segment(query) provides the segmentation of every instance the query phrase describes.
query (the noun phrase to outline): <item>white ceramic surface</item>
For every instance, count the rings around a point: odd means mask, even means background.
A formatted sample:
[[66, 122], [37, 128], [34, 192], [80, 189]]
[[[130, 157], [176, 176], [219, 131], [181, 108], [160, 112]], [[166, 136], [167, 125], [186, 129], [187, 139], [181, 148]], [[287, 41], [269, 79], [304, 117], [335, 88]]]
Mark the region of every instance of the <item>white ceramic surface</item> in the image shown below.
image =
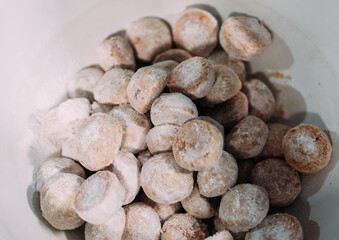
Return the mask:
[[39, 218], [38, 208], [34, 205], [36, 195], [31, 184], [33, 170], [44, 157], [35, 143], [33, 131], [36, 127], [35, 122], [44, 111], [59, 102], [65, 94], [65, 84], [71, 75], [83, 66], [95, 63], [95, 50], [100, 41], [110, 34], [126, 27], [129, 22], [142, 16], [159, 16], [171, 20], [175, 14], [183, 10], [186, 6], [199, 3], [206, 3], [216, 8], [224, 18], [232, 13], [244, 13], [261, 18], [274, 33], [274, 41], [272, 46], [252, 64], [253, 71], [261, 71], [267, 74], [278, 72], [282, 74], [279, 78], [271, 77], [270, 82], [282, 92], [276, 94], [278, 104], [288, 122], [292, 124], [303, 122], [316, 124], [330, 134], [333, 150], [331, 162], [323, 171], [313, 175], [304, 175], [302, 193], [293, 205], [285, 209], [298, 217], [305, 229], [305, 239], [311, 240], [320, 239], [326, 240], [339, 238], [339, 176], [339, 137], [339, 44], [339, 2], [328, 0], [323, 1], [311, 0], [296, 1], [290, 0], [279, 1], [265, 0], [192, 0], [162, 1], [158, 0], [136, 1], [126, 0], [122, 1], [106, 0], [97, 1], [83, 0], [66, 1], [36, 0], [22, 1], [0, 1], [0, 82], [2, 110], [0, 121], [0, 155], [2, 165], [0, 169], [0, 240], [21, 239], [80, 239], [78, 234], [71, 231], [63, 232], [52, 230]]

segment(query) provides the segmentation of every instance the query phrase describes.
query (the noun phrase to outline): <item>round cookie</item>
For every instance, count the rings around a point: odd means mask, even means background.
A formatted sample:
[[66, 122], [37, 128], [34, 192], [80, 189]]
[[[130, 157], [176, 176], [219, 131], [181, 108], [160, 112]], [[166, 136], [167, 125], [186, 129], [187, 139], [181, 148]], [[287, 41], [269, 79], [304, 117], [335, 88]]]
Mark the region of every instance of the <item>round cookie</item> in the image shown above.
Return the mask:
[[175, 43], [177, 47], [182, 48], [188, 51], [193, 55], [205, 57], [211, 52], [216, 45], [218, 40], [217, 34], [218, 28], [218, 23], [215, 17], [210, 13], [204, 10], [195, 8], [191, 8], [182, 13], [176, 20], [173, 27], [173, 38]]
[[169, 74], [178, 64], [178, 63], [172, 60], [167, 60], [165, 61], [161, 61], [153, 64], [152, 66], [155, 67], [159, 67], [164, 69], [168, 71]]
[[173, 153], [162, 153], [154, 156], [147, 161], [143, 166], [141, 172], [140, 179], [141, 185], [146, 195], [152, 200], [158, 203], [166, 204], [170, 204], [178, 202], [184, 199], [189, 196], [193, 188], [194, 181], [193, 178], [193, 173], [190, 172], [180, 167], [176, 162], [172, 154]]
[[61, 145], [68, 139], [74, 136], [74, 132], [76, 132], [80, 127], [83, 121], [87, 119], [90, 115], [91, 109], [91, 105], [87, 98], [76, 98], [74, 99], [69, 99], [61, 103], [57, 106], [50, 110], [44, 117], [41, 124], [41, 133], [57, 143], [57, 144]]
[[135, 62], [134, 53], [132, 47], [129, 42], [127, 38], [120, 36], [115, 36], [110, 38], [103, 41], [98, 47], [96, 52], [99, 65], [100, 65], [105, 72], [112, 68], [117, 67], [127, 69], [135, 70], [136, 65]]
[[147, 146], [151, 154], [156, 154], [164, 152], [168, 152], [172, 150], [172, 148], [173, 142], [177, 132], [180, 128], [180, 126], [174, 125], [159, 125], [161, 126], [156, 126], [151, 129], [148, 133], [146, 137], [146, 140]]
[[276, 214], [269, 215], [255, 228], [250, 230], [246, 235], [245, 240], [257, 240], [261, 239], [280, 240], [303, 240], [303, 230], [300, 223], [297, 218], [289, 214], [283, 213], [278, 213]]
[[148, 240], [158, 240], [160, 236], [161, 224], [158, 215], [155, 210], [151, 207], [144, 203], [137, 202], [126, 206], [125, 209], [126, 219], [126, 223], [124, 231], [121, 240], [137, 240], [141, 239]]
[[231, 59], [227, 53], [223, 50], [219, 50], [217, 49], [213, 51], [212, 52], [207, 58], [207, 59], [213, 66], [218, 65], [225, 65], [233, 70], [237, 75], [241, 81], [242, 85], [245, 82], [246, 78], [246, 70], [245, 65], [242, 61], [233, 59]]
[[105, 73], [103, 77], [99, 80], [95, 86], [94, 92], [94, 96], [95, 100], [102, 104], [109, 104], [113, 105], [125, 103], [128, 103], [127, 88], [130, 80], [134, 73], [132, 70], [125, 69], [119, 68], [113, 68]]
[[239, 184], [232, 188], [222, 197], [219, 210], [219, 217], [227, 229], [235, 233], [247, 231], [252, 228], [256, 227], [265, 217], [269, 209], [269, 198], [267, 193], [264, 188], [251, 184]]
[[120, 208], [114, 216], [107, 220], [104, 224], [96, 225], [90, 223], [86, 223], [85, 230], [85, 239], [88, 240], [103, 240], [101, 239], [110, 240], [120, 240], [122, 236], [125, 226], [126, 217], [125, 216], [125, 212], [123, 208]]
[[256, 185], [261, 186], [266, 190], [269, 196], [271, 206], [279, 207], [287, 205], [293, 202], [299, 194], [301, 190], [301, 181], [297, 171], [294, 169], [284, 161], [277, 159], [270, 158], [260, 162], [256, 164], [251, 173], [251, 182]]
[[76, 211], [82, 219], [93, 224], [103, 224], [116, 214], [122, 206], [126, 196], [126, 192], [124, 188], [121, 184], [116, 175], [109, 171], [99, 171], [94, 174], [85, 180], [78, 190], [74, 202], [74, 207]]
[[230, 17], [224, 20], [219, 33], [219, 39], [220, 43], [224, 50], [228, 53], [231, 58], [246, 61], [250, 61], [263, 52], [265, 48], [269, 46], [272, 41], [271, 33], [267, 30], [262, 22], [257, 20], [256, 18], [244, 16], [236, 16], [234, 17]]
[[74, 209], [74, 199], [76, 195], [78, 189], [81, 185], [83, 183], [84, 179], [74, 174], [66, 173], [59, 173], [54, 175], [50, 180], [46, 182], [42, 189], [40, 196], [40, 200], [42, 215], [53, 227], [59, 230], [69, 230], [74, 229], [84, 224], [84, 220], [82, 220]]
[[215, 75], [214, 70], [212, 66], [205, 58], [201, 57], [192, 57], [180, 63], [168, 76], [168, 80], [167, 85], [171, 93], [172, 92], [179, 92], [184, 94], [193, 100], [206, 96], [211, 89], [214, 83], [215, 79]]
[[145, 164], [145, 162], [149, 160], [153, 155], [151, 154], [149, 150], [145, 150], [143, 151], [139, 153], [138, 152], [137, 158], [141, 164], [141, 165]]
[[72, 160], [68, 158], [57, 157], [53, 157], [46, 160], [41, 164], [36, 173], [34, 177], [35, 185], [35, 189], [40, 192], [41, 192], [45, 183], [55, 175], [59, 173], [69, 173], [77, 175], [85, 180], [86, 176], [84, 169], [79, 165], [79, 164]]
[[130, 23], [128, 27], [126, 32], [129, 39], [134, 48], [137, 58], [143, 61], [148, 62], [152, 61], [157, 54], [162, 52], [171, 48], [172, 42], [172, 38], [170, 30], [166, 23], [162, 20], [152, 17], [144, 17]]
[[223, 139], [222, 135], [218, 129], [212, 124], [208, 122], [200, 120], [192, 120], [185, 123], [177, 133], [172, 147], [174, 156], [177, 163], [182, 167], [190, 171], [199, 171], [209, 167], [216, 163], [222, 155], [223, 143]]
[[191, 193], [188, 197], [181, 201], [182, 206], [186, 211], [187, 212], [193, 216], [200, 219], [205, 219], [213, 217], [215, 214], [214, 205], [212, 201], [208, 199], [201, 195], [197, 186], [195, 186], [192, 191]]
[[223, 231], [221, 231], [214, 234], [214, 235], [207, 238], [204, 240], [233, 240], [233, 237], [229, 231], [225, 230]]
[[151, 110], [151, 121], [155, 126], [167, 124], [180, 125], [191, 119], [198, 117], [198, 112], [197, 108], [193, 102], [189, 98], [184, 95], [180, 93], [162, 93], [160, 97], [156, 99], [152, 105]]
[[216, 65], [214, 66], [215, 76], [215, 81], [213, 86], [206, 96], [201, 100], [203, 104], [208, 106], [212, 106], [219, 103], [224, 102], [233, 97], [239, 92], [242, 86], [240, 79], [238, 77], [234, 71], [230, 68], [224, 65]]
[[275, 109], [275, 100], [273, 95], [269, 88], [266, 85], [266, 84], [261, 81], [257, 79], [252, 79], [247, 81], [246, 81], [243, 86], [243, 91], [246, 95], [249, 103], [249, 113], [261, 119], [265, 122], [269, 120], [273, 114]]
[[183, 214], [175, 214], [171, 217], [163, 224], [161, 236], [161, 240], [202, 240], [208, 237], [208, 232], [206, 224], [202, 222], [198, 219], [194, 217], [187, 213]]
[[236, 183], [238, 174], [238, 168], [237, 163], [233, 156], [225, 151], [222, 151], [222, 154], [220, 158], [217, 163], [205, 169], [198, 172], [197, 178], [197, 182], [199, 186], [199, 190], [202, 195], [209, 198], [214, 197], [220, 196], [226, 193], [228, 189]]
[[77, 72], [73, 78], [68, 82], [67, 87], [67, 93], [70, 98], [79, 98], [83, 97], [88, 99], [91, 103], [94, 99], [93, 94], [93, 90], [98, 81], [103, 77], [104, 73], [102, 69], [100, 67], [96, 66], [89, 66], [84, 68]]
[[187, 51], [183, 49], [169, 49], [159, 54], [154, 58], [153, 63], [154, 64], [163, 61], [172, 60], [178, 63], [179, 63], [192, 57], [192, 55]]
[[133, 108], [140, 113], [144, 113], [148, 111], [153, 103], [156, 99], [162, 92], [166, 86], [167, 80], [168, 70], [164, 69], [165, 68], [151, 66], [147, 66], [138, 69], [136, 73], [132, 77], [127, 88], [127, 93], [129, 101]]
[[109, 169], [116, 175], [123, 187], [125, 188], [126, 194], [125, 200], [123, 204], [124, 205], [131, 203], [134, 200], [138, 193], [140, 188], [140, 172], [141, 164], [138, 160], [132, 153], [124, 151], [119, 151], [117, 155]]
[[302, 124], [298, 126], [290, 129], [285, 135], [282, 142], [282, 147], [285, 158], [287, 162], [295, 169], [300, 172], [307, 173], [314, 173], [319, 171], [325, 167], [329, 163], [331, 155], [332, 149], [330, 142], [328, 138], [324, 132], [317, 127], [313, 125], [309, 124]]
[[236, 95], [227, 101], [216, 105], [211, 108], [207, 108], [203, 110], [203, 113], [212, 117], [222, 124], [226, 130], [231, 128], [240, 121], [247, 116], [248, 116], [248, 100], [246, 96], [246, 95], [239, 91]]
[[267, 125], [269, 130], [269, 134], [266, 142], [264, 147], [262, 151], [259, 155], [258, 157], [260, 158], [275, 157], [279, 158], [283, 158], [282, 144], [282, 140], [284, 136], [289, 129], [290, 128], [286, 125], [277, 123], [268, 123]]
[[121, 104], [123, 105], [115, 106], [108, 114], [118, 119], [123, 129], [123, 133], [121, 146], [121, 150], [125, 150], [134, 154], [146, 149], [146, 142], [145, 138], [147, 134], [151, 127], [151, 123], [149, 119], [146, 115], [140, 113], [134, 110], [132, 106], [128, 104]]
[[245, 159], [254, 157], [260, 154], [266, 142], [268, 135], [268, 127], [263, 121], [258, 118], [254, 116], [250, 115], [243, 119], [235, 126], [232, 129], [225, 139], [226, 143], [226, 149], [233, 155], [237, 158], [241, 159]]
[[104, 113], [97, 113], [92, 115], [84, 121], [79, 130], [74, 137], [66, 141], [62, 149], [62, 155], [79, 161], [85, 168], [92, 171], [96, 171], [105, 167], [111, 164], [116, 156], [121, 145], [122, 137], [122, 132], [123, 130], [118, 119], [112, 117]]

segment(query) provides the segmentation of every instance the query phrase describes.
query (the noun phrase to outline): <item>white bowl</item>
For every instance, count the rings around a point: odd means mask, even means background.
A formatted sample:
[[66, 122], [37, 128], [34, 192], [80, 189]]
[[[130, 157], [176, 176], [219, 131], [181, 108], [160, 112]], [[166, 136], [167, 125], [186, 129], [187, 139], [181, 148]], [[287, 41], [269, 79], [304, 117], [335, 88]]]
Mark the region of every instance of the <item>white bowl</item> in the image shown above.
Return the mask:
[[126, 27], [129, 22], [143, 16], [158, 16], [171, 20], [173, 16], [190, 4], [205, 3], [215, 7], [224, 18], [233, 13], [244, 13], [261, 18], [274, 33], [274, 43], [252, 65], [253, 71], [262, 71], [270, 76], [270, 82], [282, 92], [277, 94], [278, 106], [289, 123], [296, 124], [302, 122], [313, 123], [326, 131], [330, 136], [333, 146], [332, 159], [328, 166], [320, 172], [312, 175], [303, 175], [303, 183], [302, 192], [294, 204], [284, 210], [296, 215], [301, 222], [305, 232], [305, 239], [338, 239], [339, 233], [339, 167], [337, 163], [339, 156], [339, 93], [339, 58], [338, 1], [297, 1], [243, 0], [231, 1], [221, 0], [135, 1], [114, 1], [110, 0], [94, 1], [87, 0], [57, 1], [33, 0], [35, 1], [9, 1], [1, 9], [1, 91], [1, 100], [4, 111], [0, 121], [1, 127], [1, 154], [2, 164], [0, 172], [0, 239], [78, 239], [78, 235], [72, 231], [63, 232], [50, 229], [41, 219], [38, 206], [34, 205], [36, 196], [32, 182], [33, 169], [40, 163], [44, 156], [36, 142], [33, 133], [39, 118], [47, 109], [60, 101], [65, 93], [65, 83], [73, 73], [82, 67], [95, 63], [95, 50], [97, 45], [110, 34]]

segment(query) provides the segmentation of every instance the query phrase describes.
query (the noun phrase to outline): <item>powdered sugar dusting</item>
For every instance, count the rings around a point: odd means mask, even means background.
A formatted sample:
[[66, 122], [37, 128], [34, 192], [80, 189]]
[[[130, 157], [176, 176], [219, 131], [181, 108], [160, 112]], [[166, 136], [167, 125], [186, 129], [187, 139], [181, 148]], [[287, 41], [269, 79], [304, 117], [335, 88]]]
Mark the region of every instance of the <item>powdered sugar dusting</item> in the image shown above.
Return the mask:
[[160, 238], [161, 224], [158, 215], [155, 210], [151, 207], [144, 203], [137, 202], [132, 204], [125, 207], [126, 219], [126, 223], [125, 228], [122, 239], [134, 240], [147, 239], [152, 240], [156, 240]]
[[198, 115], [197, 107], [189, 98], [184, 95], [180, 93], [162, 93], [159, 98], [155, 100], [152, 106], [151, 111], [151, 120], [154, 125], [173, 124], [177, 125], [181, 125], [185, 122], [190, 119], [196, 118]]
[[246, 234], [246, 240], [259, 240], [263, 239], [282, 240], [303, 240], [303, 232], [300, 224], [298, 220], [294, 216], [287, 214], [281, 213], [277, 213], [279, 214], [275, 214], [267, 216], [260, 225], [252, 230]]
[[256, 226], [263, 220], [267, 213], [269, 208], [269, 200], [267, 192], [261, 187], [251, 184], [239, 184], [229, 190], [222, 198], [220, 205], [219, 212], [219, 216], [226, 228], [235, 233], [240, 232], [244, 232]]
[[238, 168], [237, 163], [233, 156], [223, 150], [222, 155], [216, 164], [210, 167], [198, 172], [197, 181], [201, 194], [207, 197], [213, 197], [220, 196], [226, 193], [226, 191], [236, 183], [238, 174]]
[[176, 162], [172, 154], [173, 153], [161, 153], [163, 154], [158, 154], [149, 159], [142, 167], [140, 179], [141, 185], [144, 191], [149, 198], [158, 203], [171, 204], [182, 200], [188, 196], [192, 191], [194, 182], [193, 177], [193, 173], [186, 170], [180, 167]]

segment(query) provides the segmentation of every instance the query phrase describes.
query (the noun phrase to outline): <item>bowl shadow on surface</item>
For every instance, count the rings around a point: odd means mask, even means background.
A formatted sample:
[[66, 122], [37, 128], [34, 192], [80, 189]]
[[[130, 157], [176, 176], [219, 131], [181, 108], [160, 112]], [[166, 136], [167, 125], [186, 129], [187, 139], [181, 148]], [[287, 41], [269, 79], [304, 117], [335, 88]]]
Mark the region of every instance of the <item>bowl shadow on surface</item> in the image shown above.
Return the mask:
[[[279, 211], [286, 212], [291, 214], [297, 217], [301, 224], [303, 228], [304, 232], [304, 239], [313, 240], [318, 240], [320, 236], [321, 229], [316, 221], [310, 219], [310, 215], [311, 207], [308, 198], [317, 193], [321, 188], [325, 182], [328, 175], [335, 166], [338, 161], [333, 154], [329, 163], [325, 168], [318, 172], [313, 174], [301, 174], [302, 186], [302, 190], [295, 202], [288, 206], [279, 209]], [[290, 119], [280, 119], [280, 122], [290, 125], [297, 125], [301, 123], [306, 123], [313, 124], [317, 126], [325, 132], [333, 147], [333, 142], [338, 143], [339, 139], [337, 133], [328, 130], [327, 126], [319, 115], [315, 113], [309, 112], [300, 112], [292, 115]], [[303, 119], [303, 121], [299, 120]]]
[[[302, 123], [313, 124], [315, 125], [324, 131], [328, 137], [334, 151], [339, 142], [338, 134], [329, 130], [321, 116], [319, 114], [312, 112], [307, 112], [306, 102], [300, 92], [287, 84], [283, 84], [271, 81], [267, 77], [265, 73], [261, 72], [257, 72], [250, 76], [256, 78], [264, 82], [270, 89], [279, 104], [271, 121], [285, 124], [291, 127], [297, 126]], [[308, 199], [319, 191], [325, 182], [327, 176], [339, 161], [334, 156], [333, 152], [331, 159], [328, 165], [320, 171], [314, 174], [301, 174], [302, 184], [306, 184], [302, 187], [302, 191], [294, 203], [288, 206], [277, 209], [272, 209], [269, 213], [284, 212], [289, 213], [297, 217], [303, 227], [304, 233], [304, 238], [310, 240], [318, 240], [320, 236], [320, 228], [317, 222], [310, 219], [311, 206]], [[286, 111], [287, 111], [288, 117], [285, 117]]]

